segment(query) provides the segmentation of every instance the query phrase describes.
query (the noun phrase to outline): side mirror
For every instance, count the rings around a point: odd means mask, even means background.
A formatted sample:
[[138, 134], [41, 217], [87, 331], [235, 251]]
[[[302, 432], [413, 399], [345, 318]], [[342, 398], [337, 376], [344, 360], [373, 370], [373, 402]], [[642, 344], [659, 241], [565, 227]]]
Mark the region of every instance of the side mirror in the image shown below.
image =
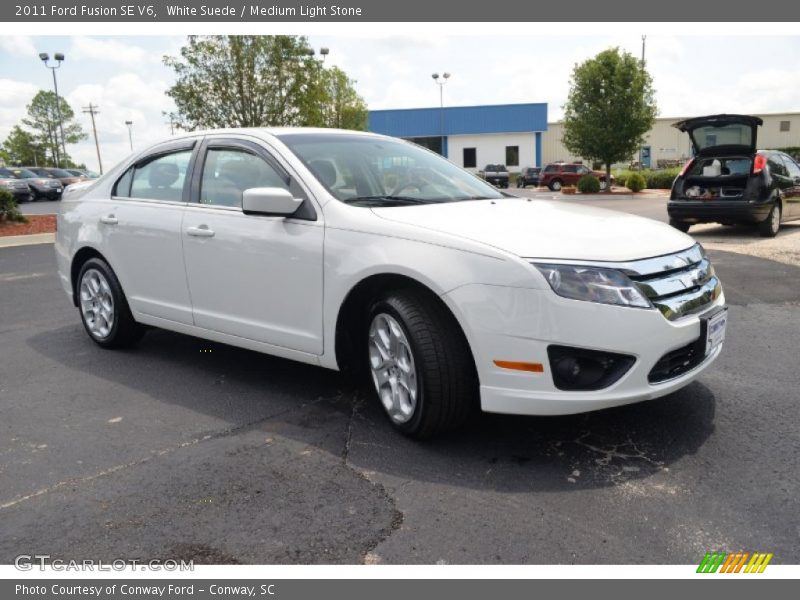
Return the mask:
[[299, 208], [303, 201], [303, 199], [294, 198], [292, 194], [287, 190], [283, 188], [273, 187], [265, 187], [261, 188], [252, 188], [244, 190], [242, 201], [242, 209], [245, 214], [288, 216], [294, 214]]

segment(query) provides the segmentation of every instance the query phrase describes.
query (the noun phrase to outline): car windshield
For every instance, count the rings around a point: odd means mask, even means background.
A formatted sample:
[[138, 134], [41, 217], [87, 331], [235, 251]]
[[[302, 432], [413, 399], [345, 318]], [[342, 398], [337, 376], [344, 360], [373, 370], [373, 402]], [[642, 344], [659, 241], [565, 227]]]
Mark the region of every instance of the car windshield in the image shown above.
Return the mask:
[[494, 187], [451, 163], [437, 154], [413, 144], [389, 138], [340, 134], [287, 134], [279, 137], [301, 160], [333, 196], [345, 203], [368, 206], [396, 206], [480, 199], [495, 199], [504, 197]]
[[22, 169], [13, 171], [14, 175], [19, 178], [38, 178], [42, 176], [29, 170], [25, 169]]
[[16, 177], [13, 172], [9, 171], [8, 169], [0, 168], [0, 177], [7, 178], [16, 178]]
[[48, 171], [51, 177], [59, 178], [68, 177], [73, 177], [70, 173], [62, 169], [53, 168], [55, 169], [49, 169]]

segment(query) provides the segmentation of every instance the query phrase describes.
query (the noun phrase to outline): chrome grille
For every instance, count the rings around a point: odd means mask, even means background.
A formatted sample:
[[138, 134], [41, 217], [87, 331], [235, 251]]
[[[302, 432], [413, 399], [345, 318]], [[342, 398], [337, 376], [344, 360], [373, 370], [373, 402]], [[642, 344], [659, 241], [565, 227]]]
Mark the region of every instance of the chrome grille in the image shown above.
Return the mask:
[[626, 263], [622, 270], [635, 282], [642, 292], [667, 319], [675, 320], [688, 315], [701, 312], [722, 294], [722, 288], [711, 264], [700, 246], [696, 245], [689, 249], [670, 255]]

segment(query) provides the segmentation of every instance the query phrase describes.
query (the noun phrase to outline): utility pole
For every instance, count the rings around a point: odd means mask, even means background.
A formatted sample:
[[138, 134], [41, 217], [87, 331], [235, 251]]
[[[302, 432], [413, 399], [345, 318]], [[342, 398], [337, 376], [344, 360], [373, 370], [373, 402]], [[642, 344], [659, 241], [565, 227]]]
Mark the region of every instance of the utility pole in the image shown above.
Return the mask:
[[131, 152], [133, 151], [132, 132], [133, 121], [128, 120], [124, 122], [126, 126], [127, 126], [129, 135], [129, 143]]
[[95, 114], [99, 113], [98, 107], [94, 105], [90, 102], [88, 107], [83, 107], [82, 112], [90, 114], [97, 155], [99, 167], [99, 171], [102, 176], [103, 173], [103, 169], [99, 145], [95, 121]]
[[[642, 49], [641, 66], [640, 64], [642, 78], [644, 77], [645, 71], [645, 61], [646, 39], [646, 35], [642, 35]], [[639, 161], [639, 171], [643, 171], [644, 148], [640, 144]]]

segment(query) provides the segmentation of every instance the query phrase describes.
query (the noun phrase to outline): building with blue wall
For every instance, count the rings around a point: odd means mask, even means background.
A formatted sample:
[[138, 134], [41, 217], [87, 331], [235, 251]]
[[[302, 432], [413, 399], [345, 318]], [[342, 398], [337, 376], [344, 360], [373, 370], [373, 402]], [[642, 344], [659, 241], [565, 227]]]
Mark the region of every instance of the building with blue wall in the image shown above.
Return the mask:
[[410, 140], [440, 153], [457, 165], [473, 170], [482, 169], [486, 164], [503, 163], [512, 171], [527, 166], [542, 166], [542, 133], [547, 130], [547, 103], [542, 103], [516, 104], [457, 107], [384, 110], [369, 111], [369, 130], [374, 132]]

